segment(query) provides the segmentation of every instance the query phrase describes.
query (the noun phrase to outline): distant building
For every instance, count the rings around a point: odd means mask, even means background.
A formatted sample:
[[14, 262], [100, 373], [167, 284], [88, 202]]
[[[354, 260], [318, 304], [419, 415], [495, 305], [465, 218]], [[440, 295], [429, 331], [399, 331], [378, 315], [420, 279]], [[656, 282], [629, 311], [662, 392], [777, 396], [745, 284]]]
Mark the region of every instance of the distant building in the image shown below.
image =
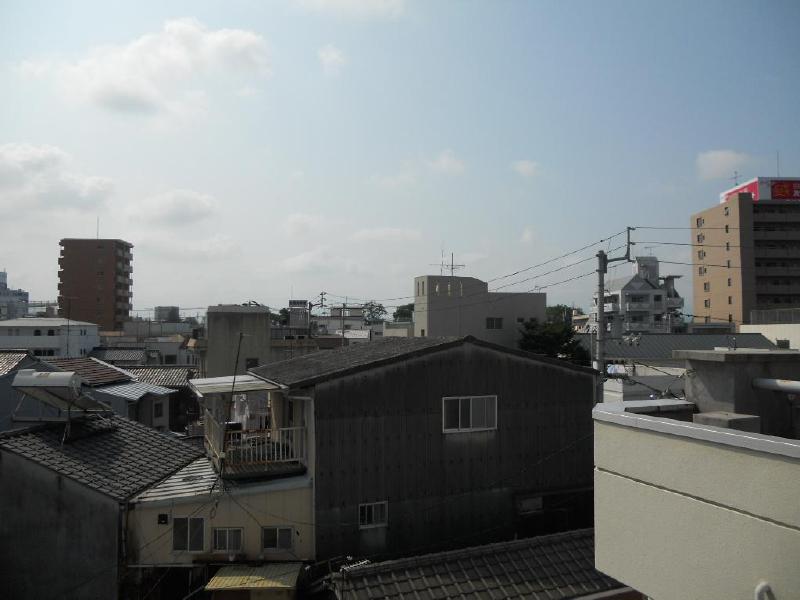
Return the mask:
[[0, 271], [0, 320], [13, 319], [20, 318], [26, 316], [28, 312], [29, 293], [21, 289], [14, 290], [9, 288], [7, 284], [7, 273], [4, 271]]
[[120, 330], [128, 319], [132, 308], [132, 265], [131, 243], [117, 239], [62, 239], [59, 261], [59, 315], [66, 318], [97, 323], [101, 330]]
[[[680, 314], [684, 304], [684, 300], [675, 289], [674, 281], [678, 276], [671, 275], [659, 277], [659, 262], [656, 257], [648, 256], [636, 258], [636, 272], [632, 275], [606, 281], [606, 294], [604, 300], [604, 313], [607, 329], [614, 336], [630, 333], [675, 333], [683, 330], [683, 319]], [[597, 317], [597, 293], [595, 292], [589, 318], [587, 324], [589, 331], [596, 331]]]
[[207, 346], [205, 360], [205, 376], [213, 377], [245, 373], [247, 369], [269, 362], [271, 341], [270, 325], [270, 312], [268, 307], [257, 305], [218, 305], [208, 307], [207, 316]]
[[158, 322], [171, 323], [178, 323], [180, 320], [180, 309], [176, 306], [157, 306], [154, 310], [154, 320]]
[[758, 177], [725, 192], [721, 195], [719, 204], [691, 216], [694, 305], [695, 321], [716, 322], [751, 323], [751, 311], [800, 307], [800, 201], [800, 178]]
[[91, 323], [60, 318], [41, 318], [37, 317], [8, 320], [0, 322], [0, 348], [20, 348], [29, 350], [35, 357], [54, 357], [59, 358], [88, 356], [92, 349], [99, 345], [99, 339], [98, 325]]
[[413, 318], [415, 337], [470, 336], [516, 349], [520, 336], [520, 329], [525, 321], [534, 318], [541, 322], [545, 321], [546, 293], [489, 292], [487, 283], [471, 277], [443, 276], [426, 275], [414, 278], [415, 293]]
[[758, 310], [751, 311], [751, 323], [739, 325], [739, 332], [747, 332], [760, 333], [771, 340], [778, 348], [800, 350], [800, 308], [788, 308], [786, 309]]

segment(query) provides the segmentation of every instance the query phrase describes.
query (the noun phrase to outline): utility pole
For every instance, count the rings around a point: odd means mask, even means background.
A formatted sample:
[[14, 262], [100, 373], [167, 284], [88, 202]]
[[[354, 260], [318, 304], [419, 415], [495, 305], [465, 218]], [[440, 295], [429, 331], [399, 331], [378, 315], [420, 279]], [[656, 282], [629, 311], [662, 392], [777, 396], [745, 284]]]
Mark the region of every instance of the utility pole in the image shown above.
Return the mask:
[[630, 251], [632, 243], [630, 239], [630, 233], [636, 228], [630, 227], [626, 227], [627, 239], [625, 256], [609, 259], [603, 250], [598, 251], [597, 255], [598, 261], [598, 270], [597, 325], [597, 338], [596, 363], [595, 368], [600, 372], [600, 376], [597, 391], [597, 402], [603, 402], [604, 379], [606, 375], [605, 360], [605, 344], [606, 330], [604, 309], [605, 291], [605, 275], [607, 272], [608, 263], [612, 262], [625, 261], [631, 262]]

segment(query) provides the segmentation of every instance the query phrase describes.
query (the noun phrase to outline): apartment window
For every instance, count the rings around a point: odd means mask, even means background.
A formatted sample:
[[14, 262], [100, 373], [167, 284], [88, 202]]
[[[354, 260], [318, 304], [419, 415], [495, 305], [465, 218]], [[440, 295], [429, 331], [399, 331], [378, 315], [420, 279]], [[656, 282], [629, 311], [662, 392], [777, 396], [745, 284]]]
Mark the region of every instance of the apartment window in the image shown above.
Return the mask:
[[35, 330], [34, 331], [34, 336], [41, 336], [41, 330], [37, 329]]
[[696, 226], [699, 228], [703, 226], [704, 222], [704, 221], [702, 217], [698, 217], [697, 219], [696, 217]]
[[503, 319], [494, 317], [486, 317], [486, 329], [503, 329]]
[[727, 268], [730, 268], [731, 267], [731, 263], [730, 259], [727, 259]]
[[729, 225], [726, 224], [725, 227], [725, 233], [729, 233]]
[[727, 207], [724, 207], [724, 214], [726, 217], [729, 216], [729, 207], [725, 206]]
[[698, 275], [703, 276], [705, 272], [705, 268], [703, 266], [699, 266], [701, 267], [698, 267]]
[[293, 539], [293, 529], [290, 527], [262, 527], [262, 548], [265, 550], [291, 550]]
[[697, 254], [699, 259], [704, 259], [706, 255], [706, 252], [703, 250], [699, 250]]
[[515, 320], [520, 324], [523, 324], [525, 320], [524, 317], [519, 317]]
[[156, 419], [163, 417], [163, 403], [161, 402], [157, 402], [153, 404], [153, 418]]
[[733, 320], [732, 314], [729, 313], [728, 316], [728, 322], [732, 322]]
[[442, 402], [443, 420], [443, 433], [476, 431], [496, 429], [497, 415], [497, 395], [486, 396], [445, 397]]
[[47, 332], [47, 336], [51, 336], [51, 337], [55, 335], [55, 330], [51, 329], [50, 328]]
[[173, 520], [173, 551], [203, 552], [204, 547], [204, 518], [198, 517], [175, 517]]
[[365, 529], [379, 527], [385, 527], [388, 522], [388, 501], [369, 503], [359, 505], [359, 529]]
[[732, 278], [728, 278], [727, 281], [727, 286], [730, 287], [732, 286]]
[[730, 242], [726, 242], [726, 251], [729, 251], [730, 249]]
[[728, 296], [728, 303], [730, 306], [733, 302], [732, 303], [732, 299], [733, 301], [732, 296]]
[[696, 238], [698, 243], [703, 243], [705, 239], [705, 237], [703, 233], [699, 233]]
[[242, 528], [215, 528], [213, 531], [213, 536], [214, 550], [222, 552], [240, 552], [242, 549]]
[[710, 282], [704, 282], [703, 287], [704, 292], [709, 292], [710, 290]]
[[704, 307], [706, 308], [710, 308], [711, 304], [711, 303], [710, 299], [705, 299], [704, 302]]
[[421, 329], [420, 335], [421, 337], [425, 337], [426, 333], [425, 334], [425, 329], [423, 329], [425, 328]]
[[421, 283], [421, 295], [424, 296], [425, 294], [425, 283], [424, 279]]

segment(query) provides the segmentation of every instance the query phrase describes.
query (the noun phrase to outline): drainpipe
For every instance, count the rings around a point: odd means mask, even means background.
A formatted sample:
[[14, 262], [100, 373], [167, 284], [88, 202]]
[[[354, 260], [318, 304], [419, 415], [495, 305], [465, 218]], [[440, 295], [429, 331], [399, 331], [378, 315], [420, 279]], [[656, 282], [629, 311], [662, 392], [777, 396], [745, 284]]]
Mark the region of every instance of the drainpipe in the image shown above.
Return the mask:
[[762, 581], [754, 588], [754, 600], [769, 600], [774, 598], [770, 585], [766, 581]]
[[761, 378], [757, 378], [752, 381], [752, 386], [757, 389], [768, 390], [789, 393], [795, 393], [800, 394], [800, 381], [783, 379]]

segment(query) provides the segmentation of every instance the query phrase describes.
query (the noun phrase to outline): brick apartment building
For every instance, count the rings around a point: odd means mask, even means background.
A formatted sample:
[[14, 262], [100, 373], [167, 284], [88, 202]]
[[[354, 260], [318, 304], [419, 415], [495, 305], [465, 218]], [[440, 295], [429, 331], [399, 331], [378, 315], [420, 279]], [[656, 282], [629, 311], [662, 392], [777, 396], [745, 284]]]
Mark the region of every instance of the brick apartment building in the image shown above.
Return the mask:
[[60, 315], [66, 318], [99, 324], [101, 330], [119, 330], [128, 319], [132, 308], [132, 265], [131, 243], [117, 239], [62, 239], [60, 243], [58, 301]]
[[758, 177], [723, 193], [717, 206], [692, 215], [694, 322], [721, 323], [728, 321], [736, 324], [749, 323], [752, 310], [800, 307], [800, 179]]

